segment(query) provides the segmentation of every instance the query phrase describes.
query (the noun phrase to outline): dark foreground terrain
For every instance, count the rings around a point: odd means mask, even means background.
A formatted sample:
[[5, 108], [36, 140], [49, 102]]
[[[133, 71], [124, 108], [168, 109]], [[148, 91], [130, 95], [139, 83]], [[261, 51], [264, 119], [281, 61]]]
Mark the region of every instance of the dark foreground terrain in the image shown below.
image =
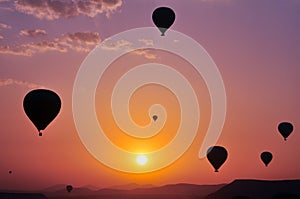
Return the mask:
[[0, 192], [0, 199], [43, 199], [47, 198], [52, 199], [66, 199], [70, 198], [75, 199], [300, 199], [300, 180], [284, 180], [276, 181], [254, 180], [236, 180], [226, 185], [225, 184], [215, 185], [205, 185], [183, 184], [175, 184], [158, 187], [150, 186], [145, 187], [141, 186], [123, 189], [121, 187], [115, 188], [116, 187], [96, 190], [92, 190], [86, 187], [74, 188], [69, 194], [65, 189], [65, 185], [59, 185], [39, 191], [39, 193], [24, 193]]

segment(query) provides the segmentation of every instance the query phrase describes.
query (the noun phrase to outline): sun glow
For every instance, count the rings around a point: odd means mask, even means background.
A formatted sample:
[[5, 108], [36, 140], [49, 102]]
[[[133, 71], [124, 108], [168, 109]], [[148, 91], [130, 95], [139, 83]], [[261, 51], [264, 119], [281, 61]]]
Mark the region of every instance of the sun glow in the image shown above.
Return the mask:
[[137, 164], [141, 165], [145, 165], [146, 164], [148, 160], [147, 156], [143, 155], [138, 155], [136, 159]]

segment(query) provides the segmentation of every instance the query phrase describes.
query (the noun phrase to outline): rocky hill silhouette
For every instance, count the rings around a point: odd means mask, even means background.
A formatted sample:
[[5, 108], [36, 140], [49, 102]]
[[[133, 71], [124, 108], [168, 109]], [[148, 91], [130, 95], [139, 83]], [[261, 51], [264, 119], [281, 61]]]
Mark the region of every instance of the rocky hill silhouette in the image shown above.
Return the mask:
[[[55, 199], [71, 197], [82, 198], [87, 198], [91, 199], [95, 198], [111, 198], [109, 199], [118, 198], [122, 198], [127, 199], [136, 198], [151, 199], [149, 198], [161, 199], [159, 198], [165, 199], [174, 198], [172, 199], [189, 198], [202, 198], [209, 194], [214, 192], [224, 186], [224, 184], [216, 185], [202, 185], [186, 184], [182, 183], [180, 184], [173, 184], [157, 187], [143, 188], [146, 186], [142, 185], [135, 189], [136, 185], [132, 186], [115, 186], [122, 188], [120, 189], [106, 188], [95, 191], [88, 189], [84, 187], [78, 188], [75, 187], [71, 193], [67, 193], [65, 189], [58, 190], [54, 192], [49, 192], [44, 194], [49, 198], [55, 198]], [[129, 189], [131, 187], [134, 189]]]
[[8, 193], [10, 192], [4, 193], [0, 192], [0, 199], [46, 199], [48, 198], [44, 195], [39, 193]]
[[236, 198], [265, 199], [277, 199], [275, 198], [289, 199], [300, 198], [300, 180], [278, 180], [274, 181], [260, 180], [236, 180], [231, 183], [221, 188], [217, 191], [213, 193], [208, 195], [205, 199], [231, 199]]
[[148, 186], [134, 184], [120, 185], [102, 189], [93, 190], [86, 187], [75, 187], [69, 194], [64, 187], [67, 185], [57, 185], [47, 188], [36, 193], [24, 193], [8, 191], [6, 192], [0, 190], [0, 199], [43, 199], [47, 198], [52, 199], [66, 199], [70, 198], [83, 199], [139, 199], [215, 199], [300, 199], [300, 180], [277, 180], [273, 181], [263, 180], [252, 180], [235, 180], [229, 184], [207, 185], [200, 185], [180, 183], [181, 184], [172, 184], [156, 187], [152, 185], [146, 185]]

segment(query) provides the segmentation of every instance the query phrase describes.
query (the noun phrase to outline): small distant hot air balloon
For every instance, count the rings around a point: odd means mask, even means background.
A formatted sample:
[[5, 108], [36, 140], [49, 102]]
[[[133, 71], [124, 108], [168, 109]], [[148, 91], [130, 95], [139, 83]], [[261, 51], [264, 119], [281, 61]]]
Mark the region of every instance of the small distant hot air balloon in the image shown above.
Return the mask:
[[152, 117], [155, 122], [158, 118], [158, 116], [157, 115], [153, 115], [153, 117]]
[[267, 168], [268, 165], [271, 161], [273, 157], [272, 153], [267, 151], [263, 152], [262, 152], [260, 156], [261, 158], [261, 159]]
[[167, 29], [171, 27], [175, 20], [175, 13], [171, 8], [165, 7], [160, 7], [155, 9], [152, 15], [152, 19], [154, 23], [158, 28], [162, 34], [160, 35], [163, 36], [164, 36]]
[[8, 173], [11, 174], [12, 174], [12, 171], [10, 169]]
[[292, 133], [293, 129], [293, 125], [289, 122], [281, 122], [278, 126], [278, 130], [281, 135], [283, 136], [285, 141], [286, 141], [287, 137]]
[[67, 185], [66, 187], [66, 191], [69, 193], [73, 190], [73, 186], [71, 185]]
[[226, 160], [228, 156], [227, 150], [224, 147], [220, 146], [212, 146], [214, 147], [210, 147], [207, 152], [207, 158], [213, 167], [214, 167], [216, 173], [218, 170], [223, 164]]
[[60, 110], [61, 106], [61, 101], [58, 95], [54, 92], [49, 90], [43, 89], [37, 89], [29, 92], [25, 97], [23, 101], [23, 107], [26, 114], [35, 126], [39, 132], [40, 137], [42, 135], [41, 130], [44, 130], [55, 118], [58, 114]]

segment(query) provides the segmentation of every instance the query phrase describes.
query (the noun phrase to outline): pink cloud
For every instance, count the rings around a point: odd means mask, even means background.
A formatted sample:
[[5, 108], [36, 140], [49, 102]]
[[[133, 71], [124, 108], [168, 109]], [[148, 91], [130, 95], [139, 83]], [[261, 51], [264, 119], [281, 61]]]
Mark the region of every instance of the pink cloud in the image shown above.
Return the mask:
[[108, 16], [116, 10], [116, 9], [122, 5], [122, 0], [88, 0], [90, 1], [82, 0], [63, 1], [57, 0], [16, 0], [14, 3], [15, 8], [19, 11], [28, 14], [32, 15], [40, 19], [54, 20], [54, 19], [74, 17], [80, 15], [85, 15], [91, 17], [93, 17], [100, 13], [104, 13]]
[[128, 50], [130, 49], [132, 45], [133, 44], [128, 41], [124, 40], [112, 41], [109, 37], [106, 42], [103, 44], [101, 44], [101, 48], [105, 50], [111, 50], [115, 51], [125, 48], [123, 49], [128, 49]]
[[32, 50], [24, 48], [23, 46], [19, 46], [11, 47], [7, 45], [3, 45], [5, 46], [0, 46], [0, 53], [3, 54], [19, 55], [26, 56], [31, 56], [32, 54]]
[[0, 53], [5, 54], [19, 55], [26, 56], [31, 56], [34, 54], [49, 51], [67, 52], [70, 50], [74, 50], [78, 52], [88, 52], [94, 47], [101, 41], [99, 33], [95, 32], [78, 32], [74, 33], [68, 33], [60, 37], [56, 38], [52, 41], [30, 42], [12, 46], [4, 45], [6, 46], [0, 46]]
[[17, 80], [9, 78], [7, 79], [0, 79], [0, 86], [16, 85], [23, 86], [30, 88], [44, 88], [44, 86], [29, 82]]
[[38, 36], [42, 36], [47, 35], [46, 31], [45, 30], [37, 29], [33, 29], [31, 30], [21, 30], [19, 34], [23, 36], [34, 37]]
[[2, 23], [0, 23], [0, 29], [10, 29], [13, 28], [9, 25]]
[[[105, 50], [117, 51], [120, 50], [125, 50], [132, 53], [133, 54], [141, 56], [143, 56], [148, 59], [154, 59], [158, 58], [158, 56], [147, 49], [141, 49], [132, 51], [132, 43], [126, 40], [122, 40], [112, 41], [111, 39], [107, 39], [105, 43], [102, 43], [100, 47]], [[139, 39], [139, 42], [148, 47], [150, 47], [154, 45], [153, 40]]]
[[61, 41], [60, 42], [70, 43], [71, 42], [86, 45], [96, 45], [101, 41], [100, 38], [99, 33], [95, 32], [78, 32], [74, 33], [68, 33], [63, 36], [57, 40]]
[[87, 52], [91, 50], [94, 47], [101, 41], [99, 33], [95, 32], [78, 32], [74, 33], [68, 33], [59, 38], [56, 39], [57, 42], [61, 45], [69, 48], [70, 49], [80, 52], [80, 51]]
[[143, 56], [148, 59], [155, 59], [159, 57], [155, 54], [150, 52], [149, 50], [145, 49], [140, 49], [138, 50], [132, 51], [132, 53], [138, 55]]
[[55, 51], [63, 52], [67, 52], [67, 50], [66, 48], [62, 46], [58, 43], [51, 41], [41, 41], [43, 42], [38, 42], [36, 43], [32, 42], [23, 44], [22, 46], [25, 48], [31, 49], [32, 51], [32, 55], [35, 52]]
[[147, 46], [153, 46], [154, 45], [154, 41], [149, 39], [140, 39], [138, 40]]

